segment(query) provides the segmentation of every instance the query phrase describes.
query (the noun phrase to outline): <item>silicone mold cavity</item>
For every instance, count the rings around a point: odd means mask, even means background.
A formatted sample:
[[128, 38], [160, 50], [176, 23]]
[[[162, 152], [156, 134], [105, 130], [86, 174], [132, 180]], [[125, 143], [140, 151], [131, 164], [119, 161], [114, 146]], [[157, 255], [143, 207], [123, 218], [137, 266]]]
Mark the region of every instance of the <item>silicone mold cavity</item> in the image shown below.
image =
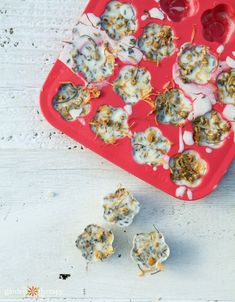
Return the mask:
[[232, 36], [234, 32], [235, 26], [235, 16], [234, 12], [231, 7], [225, 4], [220, 4], [218, 5], [212, 9], [206, 10], [203, 14], [201, 18], [201, 20], [203, 28], [203, 33], [202, 31], [203, 36], [207, 41], [212, 42], [217, 42], [222, 44], [228, 42]]
[[173, 22], [179, 22], [185, 18], [193, 15], [197, 12], [198, 8], [198, 1], [196, 0], [191, 0], [193, 1], [187, 0], [160, 0], [160, 4], [161, 8]]

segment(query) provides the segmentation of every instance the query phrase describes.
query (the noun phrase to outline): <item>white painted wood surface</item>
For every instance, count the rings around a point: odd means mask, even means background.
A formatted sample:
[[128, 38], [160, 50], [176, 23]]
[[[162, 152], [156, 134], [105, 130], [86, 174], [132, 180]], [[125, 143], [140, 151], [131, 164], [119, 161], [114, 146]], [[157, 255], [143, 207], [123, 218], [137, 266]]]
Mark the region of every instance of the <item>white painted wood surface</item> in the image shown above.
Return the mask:
[[[39, 91], [48, 72], [61, 49], [63, 40], [69, 35], [69, 31], [86, 5], [87, 0], [0, 0], [0, 207], [0, 297], [5, 301], [20, 301], [25, 297], [27, 286], [37, 286], [41, 288], [40, 298], [50, 301], [67, 299], [67, 301], [84, 301], [77, 298], [93, 298], [87, 301], [114, 301], [118, 298], [123, 298], [123, 302], [136, 298], [132, 301], [235, 301], [235, 164], [231, 167], [221, 183], [211, 196], [195, 203], [185, 203], [176, 200], [160, 192], [109, 163], [79, 145], [51, 127], [40, 114], [38, 104]], [[76, 237], [86, 225], [93, 222], [103, 224], [101, 204], [103, 196], [114, 189], [120, 183], [125, 184], [136, 196], [142, 204], [142, 209], [134, 224], [125, 232], [112, 227], [116, 235], [116, 243], [117, 253], [105, 263], [91, 265], [86, 272], [86, 265], [74, 244]], [[133, 235], [138, 232], [151, 229], [154, 223], [164, 233], [171, 248], [171, 256], [163, 273], [154, 276], [143, 278], [138, 277], [136, 268], [129, 258], [129, 252]], [[66, 280], [59, 280], [60, 273], [68, 273], [72, 276]]]

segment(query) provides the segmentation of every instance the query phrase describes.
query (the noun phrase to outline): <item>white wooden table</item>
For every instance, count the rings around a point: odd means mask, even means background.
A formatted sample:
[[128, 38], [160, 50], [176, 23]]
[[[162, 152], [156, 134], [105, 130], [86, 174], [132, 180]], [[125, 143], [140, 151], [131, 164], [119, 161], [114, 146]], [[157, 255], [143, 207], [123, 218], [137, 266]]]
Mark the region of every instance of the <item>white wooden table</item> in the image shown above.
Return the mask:
[[[221, 183], [211, 196], [195, 203], [183, 203], [160, 192], [102, 159], [79, 145], [51, 127], [44, 119], [39, 111], [38, 101], [39, 91], [47, 74], [62, 48], [61, 41], [66, 39], [72, 26], [86, 5], [87, 0], [0, 0], [0, 207], [0, 297], [5, 301], [21, 301], [26, 295], [27, 286], [41, 287], [40, 297], [46, 301], [59, 301], [65, 298], [69, 301], [79, 301], [87, 298], [91, 301], [117, 301], [121, 298], [125, 301], [192, 301], [235, 301], [235, 164], [231, 167]], [[74, 243], [77, 236], [88, 223], [103, 223], [101, 204], [103, 195], [114, 190], [119, 183], [125, 184], [142, 203], [142, 209], [134, 224], [126, 232], [113, 228], [119, 243], [116, 254], [105, 263], [91, 265], [86, 272], [86, 265]], [[138, 277], [136, 268], [129, 258], [129, 252], [133, 235], [138, 232], [151, 229], [154, 223], [164, 233], [171, 248], [171, 256], [163, 273], [145, 278]], [[61, 273], [72, 275], [66, 280], [58, 279]]]

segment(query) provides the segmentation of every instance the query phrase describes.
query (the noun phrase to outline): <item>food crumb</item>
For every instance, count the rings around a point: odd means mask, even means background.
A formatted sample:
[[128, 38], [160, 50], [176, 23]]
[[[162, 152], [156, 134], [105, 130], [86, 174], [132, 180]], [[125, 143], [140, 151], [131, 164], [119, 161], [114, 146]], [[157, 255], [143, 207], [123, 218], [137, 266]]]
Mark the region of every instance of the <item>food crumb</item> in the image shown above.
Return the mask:
[[47, 194], [49, 195], [47, 196], [52, 198], [57, 196], [57, 193], [55, 192], [50, 192]]
[[59, 279], [63, 280], [67, 280], [70, 276], [71, 278], [71, 274], [60, 274], [59, 277]]

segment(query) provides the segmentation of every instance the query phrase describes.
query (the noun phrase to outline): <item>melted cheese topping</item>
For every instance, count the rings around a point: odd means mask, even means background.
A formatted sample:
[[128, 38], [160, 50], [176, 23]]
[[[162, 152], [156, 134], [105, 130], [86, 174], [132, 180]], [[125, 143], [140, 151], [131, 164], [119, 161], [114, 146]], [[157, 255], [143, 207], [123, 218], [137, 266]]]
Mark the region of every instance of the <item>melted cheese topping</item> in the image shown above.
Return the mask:
[[207, 170], [207, 163], [202, 159], [200, 157], [198, 153], [192, 150], [188, 150], [181, 153], [179, 153], [171, 158], [170, 160], [171, 180], [178, 185], [185, 185], [189, 187], [194, 187], [200, 184], [201, 180], [201, 179], [205, 174]]
[[122, 187], [121, 187], [117, 189], [115, 193], [111, 194], [110, 194], [104, 198], [103, 209], [104, 207], [104, 215], [103, 215], [105, 220], [111, 223], [114, 223], [121, 227], [126, 227], [130, 225], [132, 223], [135, 216], [139, 211], [140, 208], [139, 203], [132, 195], [129, 191]]
[[157, 128], [152, 127], [143, 132], [139, 132], [134, 135], [132, 139], [133, 155], [135, 161], [140, 164], [146, 164], [154, 166], [165, 164], [165, 158], [171, 147], [171, 143], [167, 138], [162, 135], [161, 131]]
[[179, 125], [183, 124], [186, 120], [189, 114], [192, 110], [192, 106], [191, 101], [187, 98], [185, 96], [181, 90], [177, 89], [171, 89], [158, 95], [155, 101], [156, 105], [156, 115], [157, 119], [160, 123], [167, 124]]
[[196, 45], [191, 47], [187, 46], [183, 49], [178, 59], [178, 63], [180, 67], [180, 73], [182, 80], [186, 83], [192, 82], [198, 84], [206, 84], [211, 78], [212, 73], [216, 69], [217, 65], [217, 61], [215, 57], [209, 53], [208, 48], [203, 45]]
[[227, 121], [223, 120], [221, 116], [217, 111], [213, 110], [212, 111], [207, 113], [204, 115], [197, 117], [193, 122], [194, 135], [194, 139], [196, 143], [202, 146], [207, 146], [213, 148], [217, 148], [221, 146], [228, 135], [230, 131], [231, 127], [230, 123]]
[[145, 27], [143, 35], [140, 38], [138, 43], [141, 50], [145, 55], [147, 59], [148, 60], [157, 62], [162, 60], [164, 58], [169, 56], [173, 54], [175, 48], [173, 40], [173, 32], [171, 27], [164, 25], [160, 25], [153, 23], [151, 23]]
[[133, 247], [131, 253], [131, 257], [135, 263], [139, 266], [143, 273], [147, 272], [154, 273], [161, 271], [161, 263], [167, 260], [170, 254], [170, 250], [168, 246], [165, 242], [165, 240], [163, 236], [158, 230], [147, 233], [143, 233], [137, 234], [134, 238], [133, 243]]
[[217, 80], [218, 92], [219, 98], [223, 103], [227, 104], [231, 104], [235, 105], [235, 69], [233, 69], [231, 70], [226, 72], [222, 72], [219, 76]]
[[122, 68], [117, 79], [114, 81], [113, 86], [115, 92], [121, 96], [125, 103], [130, 104], [134, 104], [141, 100], [142, 100], [148, 97], [152, 90], [151, 81], [151, 76], [148, 70], [142, 67], [126, 66]]
[[136, 14], [134, 9], [132, 5], [115, 1], [111, 1], [107, 6], [105, 10], [105, 11], [101, 17], [101, 25], [102, 29], [106, 31], [110, 38], [114, 40], [119, 40], [124, 37], [133, 34], [136, 29]]
[[114, 239], [113, 231], [107, 230], [97, 225], [92, 224], [87, 226], [82, 234], [77, 237], [76, 244], [77, 248], [81, 250], [82, 254], [83, 257], [88, 261], [101, 261], [112, 255], [114, 251], [112, 244]]
[[89, 89], [82, 86], [76, 86], [71, 83], [65, 83], [61, 85], [57, 94], [53, 100], [53, 106], [61, 115], [65, 120], [69, 121], [73, 121], [80, 117], [87, 115], [89, 112], [91, 107], [90, 102], [91, 97], [98, 97], [100, 93], [98, 90], [93, 89]]
[[91, 37], [87, 36], [88, 37], [83, 37], [83, 45], [78, 48], [74, 49], [72, 56], [73, 61], [75, 66], [73, 67], [73, 71], [82, 73], [85, 78], [88, 82], [99, 82], [110, 76], [113, 73], [115, 65], [115, 57], [106, 49], [102, 45], [98, 45]]
[[137, 45], [137, 41], [135, 37], [133, 36], [128, 36], [124, 38], [117, 44], [117, 48], [116, 49], [118, 58], [124, 63], [127, 64], [138, 64], [142, 59], [143, 55], [141, 51], [139, 49]]
[[121, 108], [115, 108], [111, 106], [107, 105], [102, 105], [98, 110], [96, 116], [94, 117], [90, 123], [91, 127], [91, 128], [96, 134], [98, 136], [106, 143], [109, 144], [115, 143], [117, 139], [123, 138], [129, 134], [128, 119], [128, 118], [127, 114], [125, 110]]

